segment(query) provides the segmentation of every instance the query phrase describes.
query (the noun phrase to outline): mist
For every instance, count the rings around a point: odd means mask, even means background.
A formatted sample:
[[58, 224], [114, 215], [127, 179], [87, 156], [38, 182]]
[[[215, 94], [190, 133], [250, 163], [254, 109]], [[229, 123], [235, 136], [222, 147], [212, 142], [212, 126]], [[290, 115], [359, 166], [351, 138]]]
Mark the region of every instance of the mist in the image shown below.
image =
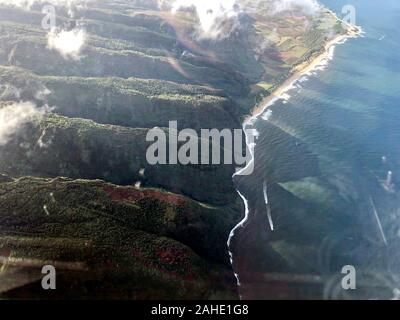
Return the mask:
[[81, 51], [86, 43], [87, 37], [86, 32], [82, 29], [74, 29], [69, 31], [53, 29], [49, 33], [47, 37], [47, 42], [48, 48], [56, 51], [62, 55], [66, 59], [79, 60]]
[[222, 34], [222, 23], [230, 19], [236, 18], [240, 12], [240, 10], [237, 4], [238, 0], [177, 0], [173, 2], [172, 11], [175, 13], [181, 9], [188, 8], [195, 8], [199, 22], [199, 37], [202, 38], [217, 39], [229, 35], [231, 30]]
[[21, 7], [28, 8], [35, 4], [48, 4], [56, 6], [62, 6], [70, 8], [74, 7], [78, 7], [86, 4], [90, 2], [97, 1], [95, 0], [0, 0], [0, 4], [5, 5]]
[[311, 15], [314, 15], [321, 10], [321, 5], [315, 0], [274, 0], [273, 5], [272, 12], [276, 14], [284, 11], [288, 11], [296, 9], [299, 9], [303, 11], [303, 13]]
[[[246, 12], [250, 8], [246, 8], [246, 1], [236, 0], [171, 0], [171, 11], [175, 13], [182, 9], [193, 8], [197, 15], [199, 21], [198, 38], [205, 39], [220, 40], [230, 36], [231, 33], [240, 27], [239, 15]], [[295, 10], [300, 10], [307, 15], [314, 15], [320, 11], [321, 5], [315, 0], [259, 0], [254, 2], [256, 8], [258, 4], [264, 7], [270, 7], [271, 14], [278, 14], [285, 11]], [[254, 11], [254, 5], [250, 10]]]
[[41, 108], [37, 108], [35, 104], [31, 102], [15, 102], [0, 108], [0, 146], [7, 144], [12, 137], [26, 124], [42, 117], [50, 109], [46, 106]]

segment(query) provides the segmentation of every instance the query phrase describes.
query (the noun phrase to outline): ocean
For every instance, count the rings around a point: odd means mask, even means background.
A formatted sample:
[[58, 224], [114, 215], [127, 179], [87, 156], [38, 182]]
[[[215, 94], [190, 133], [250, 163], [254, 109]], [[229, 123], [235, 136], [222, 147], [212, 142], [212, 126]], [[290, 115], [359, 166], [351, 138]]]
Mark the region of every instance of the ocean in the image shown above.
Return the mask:
[[[354, 0], [350, 3], [356, 8], [356, 24], [362, 27], [364, 34], [335, 47], [330, 61], [300, 79], [290, 91], [247, 125], [247, 129], [257, 130], [259, 137], [254, 151], [255, 171], [251, 176], [235, 176], [236, 185], [248, 208], [247, 217], [236, 230], [232, 240], [234, 268], [239, 280], [241, 295], [245, 298], [312, 298], [335, 299], [391, 299], [399, 296], [400, 278], [400, 98], [400, 2], [395, 0], [378, 1], [368, 0]], [[342, 7], [349, 1], [337, 0], [320, 1], [341, 16]], [[343, 278], [353, 272], [347, 270], [355, 271], [355, 288], [346, 288]]]

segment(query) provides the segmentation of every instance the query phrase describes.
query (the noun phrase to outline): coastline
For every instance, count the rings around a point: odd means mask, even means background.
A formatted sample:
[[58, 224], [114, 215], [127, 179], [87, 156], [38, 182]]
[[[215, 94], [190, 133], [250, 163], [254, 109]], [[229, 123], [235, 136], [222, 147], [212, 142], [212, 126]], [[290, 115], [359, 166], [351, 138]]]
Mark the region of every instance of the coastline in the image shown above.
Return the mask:
[[[295, 67], [292, 73], [292, 75], [276, 88], [272, 93], [265, 97], [253, 108], [248, 116], [244, 120], [244, 126], [252, 119], [261, 115], [271, 106], [277, 101], [283, 97], [285, 93], [292, 89], [294, 84], [304, 76], [315, 70], [325, 61], [329, 61], [331, 58], [331, 51], [336, 45], [344, 43], [347, 39], [359, 37], [363, 32], [362, 27], [352, 26], [346, 23], [348, 28], [347, 33], [338, 35], [333, 39], [327, 42], [325, 45], [322, 53], [318, 53], [311, 61], [305, 61]], [[336, 15], [335, 13], [331, 12], [340, 22], [341, 20]]]
[[[256, 118], [261, 115], [278, 100], [283, 98], [286, 93], [293, 88], [295, 83], [299, 81], [303, 77], [320, 67], [324, 62], [332, 59], [332, 49], [334, 49], [336, 45], [344, 43], [347, 39], [359, 37], [363, 34], [362, 28], [358, 26], [353, 26], [339, 19], [335, 13], [329, 10], [330, 14], [335, 16], [337, 20], [347, 25], [347, 32], [344, 34], [340, 34], [325, 44], [322, 53], [320, 52], [313, 57], [311, 61], [307, 60], [296, 66], [293, 70], [292, 75], [281, 84], [270, 94], [262, 99], [251, 111], [249, 115], [245, 117], [243, 123], [242, 123], [246, 138], [246, 143], [248, 146], [252, 157], [252, 161], [254, 161], [254, 146], [249, 146], [248, 141], [248, 136], [245, 130], [247, 124], [251, 123]], [[240, 275], [235, 272], [233, 265], [234, 254], [231, 250], [231, 244], [232, 240], [239, 228], [245, 225], [249, 218], [249, 201], [244, 197], [237, 188], [237, 192], [244, 203], [245, 209], [245, 213], [243, 218], [231, 231], [227, 243], [228, 250], [234, 275], [237, 281], [237, 286], [241, 288]], [[246, 171], [249, 164], [248, 166], [239, 171], [234, 173], [233, 177], [243, 175]], [[270, 219], [271, 230], [273, 231], [273, 225]], [[242, 297], [239, 290], [240, 300]], [[265, 197], [267, 197], [266, 190], [265, 192]]]

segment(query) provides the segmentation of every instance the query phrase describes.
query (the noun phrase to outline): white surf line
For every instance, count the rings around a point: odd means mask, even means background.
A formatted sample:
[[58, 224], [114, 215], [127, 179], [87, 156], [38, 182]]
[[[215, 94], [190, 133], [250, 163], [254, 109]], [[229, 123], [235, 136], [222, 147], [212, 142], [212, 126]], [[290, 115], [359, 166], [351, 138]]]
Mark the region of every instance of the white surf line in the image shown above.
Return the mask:
[[[237, 191], [239, 195], [242, 199], [245, 205], [245, 215], [244, 219], [240, 222], [231, 230], [227, 244], [229, 250], [231, 242], [231, 241], [236, 232], [239, 228], [243, 227], [246, 222], [247, 222], [249, 213], [249, 208], [247, 199], [238, 191]], [[240, 286], [241, 286], [240, 279], [238, 274], [234, 272], [234, 274], [237, 280], [237, 285]], [[231, 251], [227, 251], [229, 252], [230, 260], [231, 265], [233, 266], [233, 255]]]
[[267, 210], [267, 215], [271, 231], [274, 231], [274, 224], [272, 218], [271, 211], [271, 207], [270, 209], [269, 203], [267, 191], [267, 184], [265, 180], [264, 179], [263, 186], [263, 193], [266, 206]]
[[[235, 173], [232, 178], [238, 175], [245, 175], [249, 168], [254, 165], [254, 153], [255, 145], [249, 145], [249, 140], [245, 129], [248, 124], [251, 124], [266, 112], [273, 104], [282, 99], [282, 95], [293, 89], [300, 89], [302, 88], [295, 85], [308, 80], [308, 76], [313, 75], [317, 72], [324, 70], [323, 66], [333, 59], [334, 49], [331, 49], [330, 54], [326, 55], [316, 63], [311, 65], [302, 72], [286, 86], [282, 88], [280, 94], [271, 94], [272, 98], [262, 107], [260, 111], [246, 119], [243, 124], [243, 131], [245, 132], [247, 148], [249, 148], [251, 156], [251, 160], [246, 167]], [[231, 231], [227, 243], [230, 261], [233, 268], [233, 253], [229, 250], [232, 238], [234, 237], [235, 233], [239, 228], [244, 227], [244, 224], [248, 221], [249, 209], [248, 201], [237, 189], [237, 192], [244, 202], [245, 208], [245, 215], [242, 221], [239, 222]], [[361, 27], [357, 26], [360, 32], [355, 35], [351, 35], [343, 36], [342, 39], [336, 39], [336, 41], [332, 41], [327, 47], [327, 52], [331, 47], [335, 48], [337, 44], [342, 44], [346, 41], [342, 40], [356, 37], [363, 36], [364, 32]], [[234, 274], [237, 280], [237, 286], [241, 286], [239, 275], [234, 272]], [[271, 115], [270, 113], [266, 117], [267, 122]], [[286, 98], [290, 99], [290, 94]], [[242, 298], [239, 293], [240, 300]], [[271, 218], [270, 225], [272, 220]]]
[[[249, 214], [249, 207], [248, 200], [243, 196], [239, 190], [236, 190], [239, 195], [243, 201], [245, 206], [245, 214], [243, 219], [232, 229], [230, 233], [227, 241], [228, 253], [229, 253], [231, 266], [233, 267], [233, 254], [230, 249], [231, 242], [236, 232], [239, 228], [243, 228], [245, 224], [248, 220]], [[248, 136], [248, 132], [246, 129], [247, 124], [245, 122], [243, 125], [243, 129], [246, 139], [246, 144], [249, 149], [250, 155], [251, 155], [251, 159], [245, 167], [235, 173], [232, 177], [243, 175], [250, 174], [252, 173], [248, 171], [253, 169], [254, 163], [254, 154], [255, 144], [251, 145], [249, 142], [250, 140]], [[234, 276], [236, 277], [238, 287], [241, 287], [240, 279], [238, 274], [234, 272]], [[239, 292], [239, 298], [242, 298]]]
[[387, 240], [382, 226], [381, 221], [378, 214], [377, 210], [373, 201], [370, 195], [369, 198], [371, 205], [373, 209], [374, 215], [376, 219], [381, 235], [384, 242], [387, 247]]

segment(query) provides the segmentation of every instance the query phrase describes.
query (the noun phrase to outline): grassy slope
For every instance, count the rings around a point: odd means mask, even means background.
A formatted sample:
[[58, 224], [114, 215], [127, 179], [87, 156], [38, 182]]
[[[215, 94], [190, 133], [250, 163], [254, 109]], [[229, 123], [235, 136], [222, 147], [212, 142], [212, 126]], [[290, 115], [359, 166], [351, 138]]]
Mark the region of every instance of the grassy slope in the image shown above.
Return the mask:
[[[190, 298], [209, 298], [215, 295], [232, 296], [234, 291], [227, 290], [230, 284], [220, 277], [229, 275], [229, 269], [222, 265], [228, 258], [224, 248], [218, 248], [227, 234], [226, 213], [214, 208], [207, 208], [185, 197], [152, 189], [138, 190], [132, 187], [120, 187], [99, 181], [69, 180], [60, 178], [52, 180], [22, 178], [15, 181], [0, 183], [0, 191], [1, 251], [11, 258], [24, 257], [25, 262], [35, 259], [42, 261], [54, 261], [62, 266], [62, 281], [73, 280], [77, 291], [68, 295], [78, 294], [81, 289], [88, 290], [82, 294], [92, 298], [105, 296], [115, 283], [126, 281], [115, 297], [129, 297]], [[83, 272], [83, 277], [74, 278], [73, 269], [66, 264], [79, 264]]]

